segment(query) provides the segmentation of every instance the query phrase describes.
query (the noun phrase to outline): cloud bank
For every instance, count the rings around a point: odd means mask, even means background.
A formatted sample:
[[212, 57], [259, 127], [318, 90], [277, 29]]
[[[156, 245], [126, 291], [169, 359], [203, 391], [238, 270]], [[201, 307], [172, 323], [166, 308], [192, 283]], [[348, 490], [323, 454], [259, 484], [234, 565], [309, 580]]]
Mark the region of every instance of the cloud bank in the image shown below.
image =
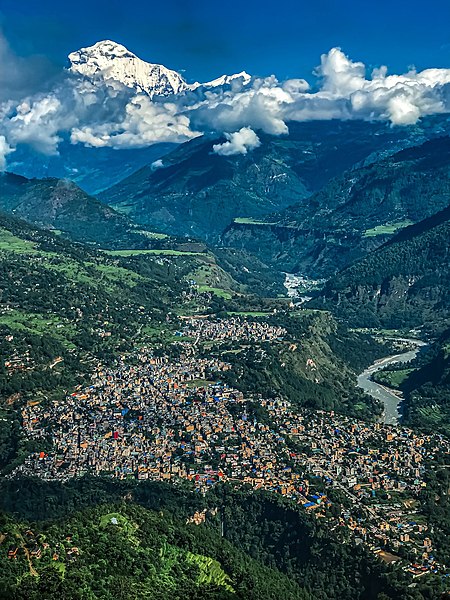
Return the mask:
[[31, 92], [21, 85], [30, 66], [21, 61], [15, 61], [0, 37], [0, 82], [12, 81], [9, 94], [7, 84], [0, 96], [0, 169], [4, 169], [7, 157], [19, 144], [26, 144], [43, 153], [55, 154], [62, 139], [92, 147], [133, 148], [143, 147], [159, 142], [183, 142], [208, 132], [225, 135], [227, 141], [214, 146], [214, 152], [224, 155], [245, 154], [259, 145], [258, 130], [273, 135], [287, 134], [291, 121], [344, 119], [382, 120], [397, 126], [411, 125], [426, 115], [450, 112], [450, 69], [429, 69], [419, 72], [413, 70], [401, 75], [389, 75], [385, 66], [376, 69], [369, 75], [363, 63], [353, 61], [337, 47], [322, 55], [320, 64], [314, 71], [314, 87], [303, 79], [292, 79], [281, 82], [274, 76], [247, 79], [240, 77], [214, 87], [203, 85], [169, 96], [152, 98], [112, 80], [105, 82], [94, 81], [66, 71], [57, 78], [49, 89]]
[[213, 152], [219, 155], [228, 156], [240, 154], [245, 156], [250, 151], [260, 146], [261, 142], [255, 132], [250, 127], [244, 127], [234, 133], [226, 133], [225, 136], [228, 140], [221, 144], [213, 145]]

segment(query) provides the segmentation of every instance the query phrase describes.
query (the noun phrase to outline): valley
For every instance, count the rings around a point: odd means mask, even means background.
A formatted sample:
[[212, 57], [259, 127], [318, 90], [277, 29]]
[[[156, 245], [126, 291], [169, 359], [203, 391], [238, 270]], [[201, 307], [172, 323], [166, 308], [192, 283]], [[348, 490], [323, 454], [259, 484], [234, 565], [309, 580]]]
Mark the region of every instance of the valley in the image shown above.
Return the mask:
[[[434, 428], [418, 414], [437, 415], [435, 405], [423, 406], [426, 360], [438, 361], [440, 354], [427, 359], [448, 318], [446, 298], [447, 208], [413, 225], [392, 218], [388, 225], [361, 224], [361, 238], [376, 246], [328, 279], [323, 271], [303, 271], [295, 244], [282, 250], [296, 270], [282, 272], [283, 254], [274, 261], [251, 245], [238, 248], [149, 222], [138, 224], [72, 186], [62, 208], [58, 181], [19, 180], [5, 176], [2, 207], [11, 213], [1, 217], [0, 255], [1, 279], [0, 351], [2, 355], [0, 449], [0, 510], [16, 513], [1, 520], [0, 561], [12, 593], [38, 594], [39, 584], [59, 572], [58, 586], [71, 586], [71, 577], [84, 568], [83, 581], [101, 561], [98, 555], [89, 566], [85, 557], [98, 550], [92, 530], [122, 545], [126, 560], [132, 560], [136, 538], [140, 540], [139, 560], [153, 561], [141, 533], [158, 527], [159, 561], [151, 567], [162, 589], [214, 589], [217, 594], [250, 594], [237, 575], [242, 561], [248, 561], [247, 586], [264, 572], [264, 580], [293, 598], [310, 598], [305, 580], [328, 595], [334, 585], [314, 558], [313, 549], [299, 550], [308, 535], [324, 548], [344, 548], [331, 558], [373, 570], [367, 582], [398, 597], [416, 581], [418, 593], [428, 581], [439, 587], [447, 575], [448, 551], [445, 538], [449, 520], [442, 515], [440, 466], [450, 453], [443, 417]], [[259, 501], [257, 510], [268, 511], [262, 522], [292, 539], [283, 545], [296, 565], [294, 570], [269, 548], [281, 541], [249, 541], [240, 506]], [[248, 227], [268, 231], [280, 225], [236, 216], [231, 227]], [[35, 512], [34, 502], [50, 495], [54, 502], [47, 511], [50, 529]], [[428, 340], [427, 352], [417, 352], [426, 342], [401, 338], [413, 326]], [[173, 556], [184, 565], [197, 565], [190, 575], [173, 575]], [[186, 527], [185, 537], [171, 538], [172, 519]], [[23, 486], [30, 490], [30, 500], [18, 500], [16, 490]], [[397, 392], [383, 383], [383, 376], [399, 382]], [[344, 584], [350, 599], [355, 592], [348, 574]], [[333, 258], [333, 274], [349, 258]], [[91, 230], [83, 228], [84, 215], [93, 214]], [[291, 520], [299, 520], [297, 534], [287, 533]], [[76, 523], [80, 520], [90, 533], [89, 542]], [[403, 394], [403, 419], [398, 417], [399, 394]], [[384, 329], [399, 328], [394, 339]], [[228, 559], [218, 548], [228, 543]], [[55, 514], [69, 524], [56, 526]], [[395, 370], [407, 362], [405, 374]]]
[[[250, 346], [263, 358], [268, 343], [296, 354], [296, 345], [306, 342], [292, 336], [297, 329], [269, 324], [261, 317], [232, 316], [224, 319], [193, 317], [181, 320], [173, 348], [178, 350], [173, 357], [143, 348], [120, 357], [113, 367], [98, 363], [86, 387], [79, 386], [67, 396], [59, 399], [26, 402], [22, 409], [22, 420], [26, 438], [36, 449], [7, 475], [6, 484], [28, 477], [39, 478], [48, 483], [90, 477], [111, 477], [120, 481], [168, 482], [176, 487], [183, 480], [203, 497], [216, 487], [230, 486], [235, 489], [252, 490], [279, 495], [323, 523], [332, 537], [357, 539], [375, 556], [382, 555], [380, 541], [394, 552], [403, 573], [414, 576], [445, 572], [445, 566], [436, 559], [407, 559], [424, 545], [431, 551], [433, 543], [429, 525], [418, 501], [431, 464], [449, 450], [442, 436], [430, 434], [424, 438], [405, 428], [359, 420], [339, 407], [337, 413], [300, 407], [298, 400], [289, 401], [241, 391], [227, 383], [227, 374], [234, 369], [229, 352], [243, 353]], [[316, 386], [324, 374], [322, 365], [309, 357], [305, 364]], [[34, 540], [38, 560], [50, 545]], [[72, 558], [77, 562], [83, 545]], [[116, 519], [123, 519], [121, 508]], [[389, 361], [408, 358], [403, 355]], [[315, 323], [311, 314], [306, 320]]]
[[[271, 97], [271, 80], [259, 81], [243, 72], [202, 83], [190, 83], [175, 70], [143, 61], [120, 44], [107, 40], [71, 53], [68, 80], [73, 93], [103, 94], [102, 110], [127, 106], [119, 128], [85, 126], [61, 134], [58, 153], [42, 156], [35, 147], [19, 144], [8, 155], [0, 180], [0, 534], [1, 600], [186, 598], [328, 600], [442, 600], [449, 591], [450, 321], [450, 120], [444, 111], [396, 127], [384, 118], [287, 119], [282, 133], [272, 133], [265, 125], [218, 128], [208, 125], [204, 103], [214, 100], [219, 122], [227, 100], [253, 94]], [[140, 139], [161, 119], [159, 142]], [[289, 96], [288, 85], [276, 93]]]
[[398, 392], [390, 391], [387, 387], [380, 384], [373, 380], [372, 375], [378, 372], [382, 369], [388, 369], [390, 365], [395, 365], [407, 363], [414, 360], [425, 343], [418, 340], [407, 339], [409, 340], [401, 340], [410, 344], [414, 348], [402, 353], [376, 361], [358, 376], [357, 382], [359, 387], [372, 396], [382, 402], [384, 406], [383, 415], [383, 422], [387, 424], [395, 424], [399, 422], [401, 415], [401, 409], [402, 397]]

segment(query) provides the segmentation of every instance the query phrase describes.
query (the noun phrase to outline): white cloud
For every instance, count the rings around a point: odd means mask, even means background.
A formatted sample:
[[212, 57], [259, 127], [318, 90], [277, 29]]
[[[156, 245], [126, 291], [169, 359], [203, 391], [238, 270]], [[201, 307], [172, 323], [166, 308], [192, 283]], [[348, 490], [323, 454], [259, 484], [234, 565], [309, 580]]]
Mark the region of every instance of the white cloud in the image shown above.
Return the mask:
[[60, 102], [56, 97], [49, 96], [41, 99], [35, 102], [30, 103], [26, 101], [19, 104], [16, 108], [15, 115], [12, 116], [8, 124], [8, 139], [12, 144], [27, 143], [46, 154], [51, 154], [56, 153], [58, 144], [60, 140], [58, 133], [64, 125], [61, 121], [60, 117], [62, 106]]
[[302, 79], [291, 79], [286, 81], [282, 84], [282, 88], [287, 92], [292, 94], [305, 92], [310, 89], [310, 85], [306, 80]]
[[4, 171], [6, 167], [6, 156], [13, 151], [12, 149], [7, 142], [5, 137], [1, 135], [0, 136], [0, 172]]
[[175, 102], [154, 102], [148, 97], [144, 95], [139, 95], [131, 98], [122, 108], [121, 115], [114, 114], [102, 121], [72, 128], [71, 139], [72, 143], [82, 143], [95, 147], [109, 146], [117, 148], [138, 147], [144, 147], [159, 142], [184, 142], [201, 134], [191, 129], [189, 116], [179, 113], [179, 108]]
[[284, 107], [292, 101], [292, 96], [280, 86], [276, 78], [272, 77], [253, 80], [252, 85], [236, 93], [232, 91], [221, 91], [208, 93], [203, 101], [196, 106], [190, 107], [191, 121], [201, 129], [212, 130], [220, 132], [232, 132], [242, 127], [249, 127], [262, 130], [268, 134], [277, 135], [287, 133], [288, 129], [283, 114]]
[[321, 65], [315, 70], [315, 74], [323, 80], [322, 91], [327, 92], [336, 97], [348, 96], [352, 93], [364, 87], [365, 81], [365, 65], [360, 62], [353, 62], [338, 48], [332, 48], [328, 54], [321, 55]]
[[[183, 142], [210, 131], [226, 135], [227, 141], [216, 146], [215, 152], [226, 154], [246, 153], [255, 146], [258, 130], [273, 135], [287, 134], [290, 121], [341, 119], [383, 120], [396, 125], [412, 125], [425, 115], [450, 112], [450, 69], [429, 69], [419, 72], [413, 70], [401, 75], [389, 75], [385, 66], [375, 69], [369, 77], [363, 63], [351, 61], [338, 47], [321, 56], [320, 66], [314, 71], [318, 83], [312, 89], [304, 79], [295, 79], [279, 82], [274, 76], [253, 79], [244, 85], [241, 76], [227, 85], [212, 87], [201, 86], [181, 94], [155, 98], [134, 91], [115, 81], [94, 82], [66, 72], [47, 90], [31, 93], [21, 85], [30, 68], [21, 61], [13, 61], [16, 74], [14, 92], [0, 94], [0, 135], [3, 142], [2, 161], [6, 155], [5, 148], [13, 149], [19, 144], [28, 144], [46, 154], [57, 153], [60, 138], [70, 139], [72, 143], [96, 147], [132, 148], [143, 147], [159, 142]], [[0, 35], [0, 71], [3, 67], [1, 58], [10, 55]]]
[[154, 170], [160, 169], [165, 167], [164, 163], [163, 163], [162, 159], [157, 159], [159, 160], [155, 160], [151, 165], [151, 169]]
[[250, 127], [242, 127], [238, 132], [224, 134], [228, 141], [221, 144], [213, 145], [213, 151], [217, 154], [225, 156], [237, 155], [238, 154], [246, 155], [250, 151], [260, 146], [261, 142], [255, 132]]

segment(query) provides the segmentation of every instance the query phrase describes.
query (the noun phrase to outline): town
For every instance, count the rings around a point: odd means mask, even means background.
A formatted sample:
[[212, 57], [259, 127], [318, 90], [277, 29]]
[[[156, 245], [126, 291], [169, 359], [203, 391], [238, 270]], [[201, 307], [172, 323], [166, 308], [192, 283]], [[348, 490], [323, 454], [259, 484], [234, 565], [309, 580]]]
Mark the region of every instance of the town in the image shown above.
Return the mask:
[[215, 343], [225, 341], [229, 342], [236, 341], [256, 341], [261, 342], [282, 340], [286, 334], [285, 328], [272, 326], [263, 321], [252, 321], [237, 317], [215, 320], [210, 318], [204, 319], [196, 317], [187, 319], [180, 333], [184, 336], [194, 338], [200, 340], [209, 340]]
[[[407, 428], [360, 421], [331, 412], [298, 409], [284, 399], [245, 395], [221, 381], [230, 367], [222, 358], [196, 356], [195, 342], [199, 339], [282, 339], [285, 332], [280, 328], [233, 318], [220, 323], [206, 319], [194, 319], [182, 327], [182, 335], [197, 340], [180, 342], [180, 358], [160, 357], [145, 347], [119, 361], [113, 368], [97, 367], [88, 387], [78, 389], [63, 399], [45, 403], [31, 401], [22, 409], [23, 425], [27, 438], [42, 442], [42, 450], [31, 454], [10, 476], [34, 475], [47, 480], [65, 480], [87, 474], [158, 481], [187, 480], [201, 494], [220, 482], [249, 486], [281, 494], [321, 519], [328, 519], [330, 530], [348, 532], [357, 543], [364, 544], [386, 562], [399, 560], [404, 548], [415, 560], [405, 560], [404, 568], [416, 577], [428, 572], [445, 571], [445, 566], [437, 563], [433, 555], [433, 536], [420, 509], [420, 493], [426, 486], [426, 470], [438, 453], [450, 451], [449, 441], [439, 434], [422, 436]], [[52, 444], [46, 451], [45, 442], [50, 437]], [[344, 502], [334, 500], [340, 493]]]

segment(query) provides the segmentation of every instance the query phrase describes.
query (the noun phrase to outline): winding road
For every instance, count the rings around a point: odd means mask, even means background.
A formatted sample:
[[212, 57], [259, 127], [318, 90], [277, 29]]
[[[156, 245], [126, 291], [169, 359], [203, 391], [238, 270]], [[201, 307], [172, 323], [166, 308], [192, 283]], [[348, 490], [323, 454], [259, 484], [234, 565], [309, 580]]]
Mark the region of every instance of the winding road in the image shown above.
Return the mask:
[[373, 373], [391, 364], [402, 363], [406, 363], [415, 358], [420, 350], [426, 343], [420, 340], [410, 339], [403, 340], [415, 345], [415, 348], [406, 352], [386, 357], [375, 362], [358, 376], [357, 381], [357, 385], [365, 392], [384, 404], [383, 422], [387, 424], [396, 424], [400, 416], [399, 410], [402, 399], [401, 393], [395, 393], [387, 388], [375, 382], [370, 379]]

